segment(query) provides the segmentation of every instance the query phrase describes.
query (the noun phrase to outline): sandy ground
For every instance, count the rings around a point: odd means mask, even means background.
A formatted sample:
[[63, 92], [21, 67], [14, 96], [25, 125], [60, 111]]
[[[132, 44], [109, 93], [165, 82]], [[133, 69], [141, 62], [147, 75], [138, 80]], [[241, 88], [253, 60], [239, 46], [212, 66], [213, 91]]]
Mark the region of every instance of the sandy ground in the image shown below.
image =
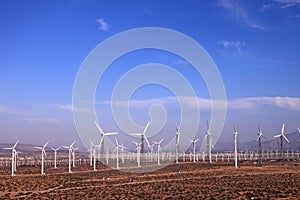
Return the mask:
[[236, 170], [231, 163], [214, 163], [211, 170], [208, 165], [204, 163], [187, 163], [169, 165], [164, 168], [147, 174], [139, 174], [127, 173], [108, 168], [104, 166], [98, 166], [99, 169], [95, 172], [91, 171], [91, 166], [78, 166], [74, 168], [72, 174], [67, 173], [67, 167], [60, 167], [56, 170], [49, 167], [45, 168], [46, 175], [39, 175], [40, 167], [19, 167], [15, 177], [9, 176], [9, 169], [0, 171], [0, 198], [3, 199], [109, 199], [300, 199], [300, 163], [292, 162], [282, 165], [278, 163], [268, 164], [263, 167], [259, 167], [245, 164]]

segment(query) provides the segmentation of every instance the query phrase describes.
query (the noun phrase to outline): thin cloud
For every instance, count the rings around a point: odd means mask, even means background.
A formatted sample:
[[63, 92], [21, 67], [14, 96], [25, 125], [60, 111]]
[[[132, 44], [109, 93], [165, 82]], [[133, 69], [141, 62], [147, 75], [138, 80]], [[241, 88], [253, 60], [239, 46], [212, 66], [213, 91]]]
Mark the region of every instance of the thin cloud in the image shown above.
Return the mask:
[[96, 20], [99, 24], [99, 26], [100, 24], [99, 29], [104, 31], [108, 31], [111, 27], [107, 22], [105, 22], [103, 18], [100, 18]]
[[[227, 109], [236, 110], [257, 110], [264, 106], [268, 105], [269, 106], [273, 106], [278, 108], [291, 110], [296, 111], [300, 111], [300, 98], [292, 97], [256, 97], [240, 98], [232, 100], [225, 101], [227, 102], [197, 97], [192, 97], [180, 96], [178, 97], [172, 97], [160, 98], [141, 100], [116, 101], [112, 104], [119, 106], [128, 106], [128, 105], [132, 108], [140, 109], [141, 108], [147, 108], [154, 104], [167, 105], [174, 105], [181, 101], [183, 106], [187, 106], [197, 108], [198, 105], [200, 110], [210, 110], [213, 103], [217, 109], [220, 105], [220, 107], [226, 103]], [[96, 104], [110, 105], [113, 103], [110, 101], [105, 101], [101, 102], [96, 102]], [[194, 103], [197, 102], [197, 104]]]
[[216, 43], [225, 47], [226, 48], [231, 48], [231, 47], [239, 49], [244, 46], [245, 46], [245, 42], [235, 41], [235, 42], [233, 41], [224, 40], [220, 41], [217, 41]]
[[54, 118], [21, 118], [21, 120], [27, 123], [39, 123], [54, 124], [58, 124], [61, 122], [58, 119]]
[[240, 22], [246, 25], [251, 28], [262, 30], [266, 30], [267, 29], [266, 27], [250, 17], [247, 11], [242, 4], [242, 1], [230, 0], [218, 0], [216, 5], [226, 10], [230, 13], [230, 16], [236, 20], [238, 22]]
[[299, 5], [300, 5], [300, 0], [272, 0], [275, 2], [281, 5], [280, 8], [284, 8], [282, 9], [292, 7]]
[[88, 108], [89, 107], [81, 108], [75, 108], [75, 110], [71, 104], [56, 104], [56, 107], [60, 109], [72, 112], [75, 111], [85, 113], [91, 113], [93, 112], [92, 109]]
[[18, 111], [14, 108], [12, 106], [6, 105], [0, 105], [0, 113], [14, 115], [23, 115], [23, 113], [19, 111]]

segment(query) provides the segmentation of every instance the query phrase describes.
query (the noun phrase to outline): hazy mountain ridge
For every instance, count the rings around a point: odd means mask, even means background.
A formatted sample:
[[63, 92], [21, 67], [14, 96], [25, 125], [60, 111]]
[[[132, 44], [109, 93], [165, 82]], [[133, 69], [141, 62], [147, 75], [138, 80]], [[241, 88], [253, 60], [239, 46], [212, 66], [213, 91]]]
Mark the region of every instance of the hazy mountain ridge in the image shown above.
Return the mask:
[[[293, 150], [297, 151], [300, 150], [300, 135], [298, 132], [295, 132], [291, 133], [285, 134], [286, 136], [290, 142], [288, 144], [284, 139], [283, 146], [285, 151], [288, 150]], [[262, 141], [262, 147], [263, 151], [275, 151], [280, 150], [280, 138], [276, 138], [270, 137], [272, 138], [263, 138]], [[238, 151], [257, 151], [258, 147], [258, 141], [256, 140], [251, 140], [253, 141], [242, 142], [238, 142]], [[222, 142], [218, 142], [213, 150], [213, 152], [226, 151], [233, 151], [234, 147], [233, 144], [233, 140], [232, 142], [228, 142], [226, 143]]]

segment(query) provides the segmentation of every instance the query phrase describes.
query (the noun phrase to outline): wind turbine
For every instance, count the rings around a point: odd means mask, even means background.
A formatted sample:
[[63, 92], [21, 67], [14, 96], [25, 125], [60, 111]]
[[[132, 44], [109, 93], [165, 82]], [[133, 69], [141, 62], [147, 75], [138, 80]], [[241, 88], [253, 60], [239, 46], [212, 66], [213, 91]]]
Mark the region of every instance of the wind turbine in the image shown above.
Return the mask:
[[115, 138], [116, 146], [115, 150], [117, 151], [117, 170], [119, 167], [119, 148], [123, 148], [122, 147], [118, 142], [117, 138]]
[[80, 148], [76, 148], [72, 147], [72, 156], [73, 160], [72, 158], [73, 164], [72, 162], [74, 168], [75, 166], [75, 151], [79, 149]]
[[109, 132], [105, 133], [97, 123], [95, 120], [94, 122], [101, 135], [101, 139], [99, 145], [98, 145], [101, 151], [101, 153], [104, 153], [104, 140], [105, 136], [114, 135], [119, 134], [116, 132]]
[[162, 139], [158, 142], [153, 141], [155, 142], [153, 143], [157, 145], [157, 159], [158, 163], [156, 164], [160, 165], [160, 156], [161, 144], [164, 139]]
[[19, 142], [19, 140], [17, 140], [17, 142], [12, 146], [14, 147], [9, 148], [5, 148], [3, 149], [12, 150], [12, 159], [11, 168], [12, 172], [11, 173], [12, 176], [15, 176], [14, 171], [15, 173], [16, 168], [15, 161], [16, 153], [17, 153], [16, 149], [15, 149], [17, 145]]
[[200, 140], [198, 139], [193, 139], [195, 140], [188, 139], [192, 142], [193, 148], [193, 162], [196, 162], [196, 143]]
[[258, 126], [258, 135], [257, 133], [258, 137], [257, 139], [258, 143], [258, 151], [260, 160], [260, 164], [258, 165], [262, 166], [262, 155], [261, 140], [263, 138], [267, 138], [263, 135], [261, 127], [260, 126], [259, 124]]
[[237, 145], [237, 138], [238, 132], [235, 126], [233, 124], [234, 134], [233, 132], [234, 136], [234, 152], [235, 166], [237, 169], [238, 165], [238, 160]]
[[178, 125], [176, 123], [176, 134], [175, 138], [176, 136], [175, 141], [175, 152], [176, 156], [175, 154], [176, 158], [176, 163], [178, 163], [178, 159], [179, 155], [178, 157], [179, 149], [179, 140], [180, 134]]
[[121, 146], [122, 159], [122, 163], [124, 163], [124, 149], [127, 149], [127, 147], [125, 147], [121, 142], [120, 148]]
[[62, 147], [59, 147], [55, 149], [51, 147], [50, 147], [54, 152], [54, 169], [57, 169], [57, 151]]
[[72, 173], [71, 168], [71, 163], [72, 157], [71, 159], [72, 154], [73, 146], [74, 145], [76, 141], [75, 141], [69, 146], [62, 146], [65, 148], [69, 150], [69, 162], [68, 160], [69, 164], [68, 171], [70, 173]]
[[90, 141], [91, 145], [91, 149], [89, 150], [91, 153], [91, 165], [93, 165], [93, 171], [96, 171], [96, 148], [99, 146], [95, 145], [92, 141]]
[[149, 148], [150, 144], [146, 136], [146, 133], [148, 128], [150, 124], [150, 120], [145, 127], [142, 133], [132, 133], [131, 135], [141, 136], [141, 142], [142, 144], [141, 149], [141, 153], [144, 153], [144, 138], [146, 141]]
[[46, 156], [46, 153], [45, 148], [49, 142], [48, 140], [44, 145], [43, 147], [34, 147], [34, 148], [42, 150], [42, 156], [41, 171], [41, 175], [42, 175], [46, 174], [44, 172], [44, 156]]
[[207, 120], [207, 128], [206, 137], [205, 135], [207, 142], [207, 149], [208, 159], [209, 163], [212, 163], [212, 157], [211, 153], [212, 149], [212, 138], [213, 136], [210, 130], [209, 123]]
[[153, 144], [149, 146], [150, 150], [150, 162], [154, 161], [153, 160], [153, 150], [155, 143], [153, 143]]
[[280, 141], [281, 153], [282, 161], [284, 159], [283, 144], [283, 137], [289, 144], [289, 141], [285, 135], [284, 134], [285, 125], [284, 122], [282, 126], [281, 133], [279, 134], [274, 136], [274, 138], [280, 137]]
[[141, 143], [137, 143], [133, 141], [133, 142], [136, 146], [137, 154], [137, 161], [138, 167], [141, 167], [141, 163], [140, 158], [141, 149], [142, 141]]

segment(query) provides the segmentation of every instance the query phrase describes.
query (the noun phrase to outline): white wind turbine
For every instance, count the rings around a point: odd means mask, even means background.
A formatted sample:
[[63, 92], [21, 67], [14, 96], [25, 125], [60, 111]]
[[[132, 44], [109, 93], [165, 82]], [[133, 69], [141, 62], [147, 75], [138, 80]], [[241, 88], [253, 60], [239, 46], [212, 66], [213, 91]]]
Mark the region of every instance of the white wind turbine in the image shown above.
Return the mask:
[[59, 147], [55, 149], [51, 147], [50, 147], [54, 152], [54, 169], [57, 169], [57, 151], [62, 148], [60, 147]]
[[175, 145], [176, 163], [178, 163], [178, 159], [179, 155], [178, 157], [179, 151], [179, 140], [180, 134], [178, 125], [176, 123], [176, 132]]
[[93, 171], [96, 171], [96, 148], [99, 146], [95, 145], [92, 141], [90, 141], [91, 145], [91, 149], [89, 150], [91, 153], [90, 157], [91, 155], [91, 165], [93, 165]]
[[233, 126], [234, 131], [233, 135], [234, 133], [234, 152], [235, 166], [237, 169], [238, 165], [238, 159], [237, 144], [237, 138], [238, 132], [235, 126]]
[[280, 141], [281, 153], [282, 161], [284, 159], [283, 144], [283, 137], [289, 144], [289, 141], [285, 135], [284, 134], [285, 125], [284, 122], [282, 126], [281, 133], [279, 134], [274, 136], [274, 138], [280, 137]]
[[137, 161], [138, 167], [141, 167], [141, 162], [140, 157], [141, 149], [142, 141], [141, 143], [137, 143], [133, 141], [133, 142], [136, 146], [137, 155], [136, 158], [137, 156]]
[[16, 149], [15, 149], [19, 141], [18, 139], [17, 142], [12, 146], [14, 147], [9, 148], [5, 148], [3, 149], [12, 150], [12, 155], [11, 170], [12, 170], [11, 175], [14, 176], [16, 175], [14, 174], [16, 170], [16, 166], [15, 162], [16, 154], [17, 153]]
[[258, 135], [257, 133], [258, 137], [257, 139], [258, 143], [258, 150], [260, 161], [259, 165], [262, 166], [262, 154], [261, 139], [263, 138], [267, 138], [263, 135], [261, 127], [260, 126], [259, 124], [258, 126]]
[[41, 170], [41, 175], [42, 175], [46, 174], [44, 172], [44, 157], [46, 156], [46, 152], [45, 149], [47, 145], [49, 142], [48, 140], [44, 145], [43, 147], [34, 147], [34, 148], [42, 150], [42, 155]]
[[122, 147], [118, 142], [117, 137], [116, 139], [115, 137], [116, 147], [115, 149], [117, 153], [116, 157], [117, 155], [117, 161], [116, 159], [117, 163], [117, 170], [119, 167], [119, 148], [123, 148]]
[[127, 149], [127, 147], [126, 147], [121, 143], [120, 147], [121, 147], [122, 161], [123, 164], [124, 162], [124, 149]]
[[158, 145], [157, 146], [157, 161], [158, 163], [156, 164], [160, 165], [160, 158], [161, 144], [164, 139], [162, 139], [158, 142], [154, 141], [154, 144]]
[[192, 140], [190, 139], [189, 139], [191, 143], [192, 141], [193, 151], [193, 162], [196, 162], [196, 144], [199, 140], [200, 139], [196, 139]]
[[73, 160], [72, 158], [73, 164], [72, 162], [74, 168], [75, 166], [75, 151], [79, 149], [80, 148], [76, 148], [72, 147], [72, 156]]
[[133, 133], [130, 135], [141, 136], [141, 142], [142, 144], [141, 149], [141, 153], [144, 153], [144, 139], [146, 140], [148, 148], [150, 145], [150, 144], [146, 136], [146, 133], [148, 128], [150, 124], [150, 120], [145, 127], [142, 133]]
[[149, 146], [150, 150], [150, 162], [154, 161], [153, 160], [153, 151], [155, 143], [153, 143], [153, 144]]
[[75, 141], [69, 146], [62, 146], [65, 148], [69, 150], [69, 159], [68, 163], [69, 161], [68, 172], [71, 173], [72, 173], [71, 168], [72, 155], [73, 145], [74, 145], [76, 141]]
[[207, 120], [207, 126], [206, 137], [205, 135], [207, 142], [207, 149], [208, 159], [209, 163], [212, 163], [212, 157], [211, 153], [212, 149], [212, 138], [213, 136], [210, 130], [209, 123]]
[[105, 133], [97, 123], [96, 121], [94, 122], [101, 135], [101, 139], [98, 146], [99, 146], [101, 153], [104, 153], [104, 138], [107, 136], [112, 135], [116, 135], [119, 133], [115, 132], [109, 132]]

